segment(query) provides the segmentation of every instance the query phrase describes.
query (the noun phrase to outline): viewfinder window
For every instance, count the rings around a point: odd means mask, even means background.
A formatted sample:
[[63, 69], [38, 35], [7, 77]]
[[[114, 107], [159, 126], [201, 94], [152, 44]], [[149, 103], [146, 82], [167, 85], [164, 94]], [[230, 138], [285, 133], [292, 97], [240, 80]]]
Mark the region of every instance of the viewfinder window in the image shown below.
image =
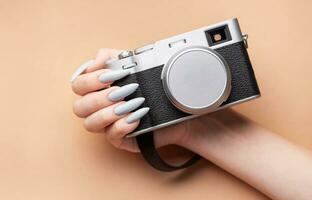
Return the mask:
[[231, 40], [231, 37], [228, 26], [226, 25], [217, 28], [205, 31], [209, 46], [212, 46], [226, 42]]

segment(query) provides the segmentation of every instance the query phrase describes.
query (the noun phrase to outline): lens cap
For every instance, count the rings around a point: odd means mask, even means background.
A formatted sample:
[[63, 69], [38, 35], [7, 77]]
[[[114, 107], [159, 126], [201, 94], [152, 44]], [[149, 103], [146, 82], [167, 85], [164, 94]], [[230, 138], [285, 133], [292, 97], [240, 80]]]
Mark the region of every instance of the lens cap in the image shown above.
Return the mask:
[[229, 96], [231, 88], [231, 76], [229, 68], [225, 60], [215, 51], [206, 47], [193, 47], [195, 46], [185, 48], [173, 55], [165, 65], [162, 72], [162, 78], [163, 86], [167, 96], [173, 105], [184, 112], [192, 114], [202, 114], [210, 112], [219, 107]]

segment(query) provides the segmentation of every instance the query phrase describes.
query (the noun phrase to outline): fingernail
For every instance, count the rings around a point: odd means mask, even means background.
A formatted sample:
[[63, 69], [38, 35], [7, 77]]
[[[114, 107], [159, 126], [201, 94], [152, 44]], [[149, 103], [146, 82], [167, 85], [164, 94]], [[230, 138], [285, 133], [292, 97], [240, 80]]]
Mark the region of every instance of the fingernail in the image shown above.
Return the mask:
[[147, 114], [150, 108], [149, 107], [145, 107], [143, 108], [142, 108], [132, 113], [127, 117], [126, 122], [129, 124], [134, 122], [140, 119]]
[[126, 85], [119, 88], [111, 92], [108, 96], [108, 98], [112, 101], [117, 101], [122, 99], [131, 94], [138, 88], [139, 84], [135, 83], [131, 83], [131, 84]]
[[118, 115], [122, 115], [130, 112], [134, 110], [140, 106], [142, 105], [145, 100], [145, 98], [141, 97], [137, 97], [139, 98], [135, 98], [130, 100], [129, 101], [122, 104], [118, 106], [114, 109], [115, 114]]
[[72, 82], [81, 74], [89, 67], [93, 65], [94, 65], [95, 61], [94, 63], [94, 60], [90, 60], [86, 62], [79, 66], [73, 74], [71, 78], [70, 82]]
[[116, 71], [111, 71], [103, 73], [99, 76], [99, 78], [100, 82], [104, 83], [114, 81], [121, 79], [130, 74], [130, 70], [114, 70]]

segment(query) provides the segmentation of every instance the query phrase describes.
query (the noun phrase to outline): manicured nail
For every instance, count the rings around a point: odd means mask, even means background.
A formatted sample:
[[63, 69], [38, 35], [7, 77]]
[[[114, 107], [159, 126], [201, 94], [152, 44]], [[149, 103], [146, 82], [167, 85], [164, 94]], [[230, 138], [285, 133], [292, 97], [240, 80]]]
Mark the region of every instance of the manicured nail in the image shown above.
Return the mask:
[[142, 108], [132, 113], [127, 117], [126, 122], [129, 124], [134, 122], [140, 119], [147, 114], [150, 108], [149, 107], [145, 107], [143, 108]]
[[94, 63], [94, 60], [90, 60], [86, 62], [79, 66], [73, 74], [70, 81], [72, 82], [81, 74], [89, 67], [93, 65], [94, 65], [95, 61]]
[[116, 70], [112, 71], [106, 72], [100, 75], [99, 78], [100, 82], [104, 83], [114, 81], [121, 79], [130, 74], [130, 70]]
[[108, 98], [112, 101], [117, 101], [122, 99], [131, 94], [138, 88], [139, 84], [135, 83], [131, 83], [131, 84], [126, 85], [119, 88], [111, 92], [108, 96]]
[[122, 115], [130, 112], [134, 110], [140, 106], [142, 105], [145, 100], [145, 98], [141, 97], [137, 97], [139, 98], [135, 98], [130, 100], [129, 101], [122, 104], [118, 106], [114, 109], [115, 114], [118, 115]]

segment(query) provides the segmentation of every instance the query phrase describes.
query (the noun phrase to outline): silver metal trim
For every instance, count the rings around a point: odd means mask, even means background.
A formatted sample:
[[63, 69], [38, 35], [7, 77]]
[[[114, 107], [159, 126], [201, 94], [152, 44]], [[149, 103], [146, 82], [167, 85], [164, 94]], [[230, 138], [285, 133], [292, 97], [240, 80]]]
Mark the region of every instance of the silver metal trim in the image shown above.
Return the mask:
[[[163, 85], [164, 90], [168, 98], [174, 106], [183, 111], [190, 114], [202, 114], [210, 112], [215, 109], [216, 109], [227, 99], [230, 94], [231, 88], [231, 76], [230, 69], [227, 63], [223, 57], [215, 51], [207, 47], [201, 46], [192, 46], [183, 49], [179, 51], [169, 59], [169, 60], [164, 67], [162, 71], [161, 77]], [[225, 88], [224, 88], [222, 93], [218, 100], [217, 100], [207, 107], [195, 108], [191, 108], [179, 102], [174, 96], [170, 90], [168, 81], [169, 77], [169, 72], [172, 66], [179, 57], [186, 53], [190, 52], [193, 51], [203, 51], [208, 53], [214, 56], [219, 62], [223, 64], [224, 70], [226, 74], [227, 78]]]
[[186, 39], [179, 39], [181, 40], [174, 41], [168, 44], [170, 48], [173, 48], [177, 46], [178, 45], [185, 45], [187, 43]]
[[[141, 134], [159, 129], [175, 124], [188, 120], [194, 118], [201, 116], [202, 115], [189, 115], [189, 116], [181, 118], [168, 122], [144, 129], [139, 131], [133, 132], [125, 136], [128, 138], [137, 136]], [[262, 95], [258, 94], [260, 95], [254, 95], [238, 101], [227, 104], [223, 106], [219, 107], [215, 110], [213, 112], [230, 107], [231, 106], [237, 105], [260, 97]], [[210, 113], [212, 113], [211, 111]], [[206, 114], [208, 114], [207, 112]]]
[[125, 65], [122, 66], [122, 69], [129, 69], [134, 67], [137, 66], [137, 63], [133, 62], [135, 63], [129, 63]]
[[[186, 47], [191, 46], [206, 46], [212, 49], [216, 49], [225, 46], [242, 41], [243, 41], [243, 37], [236, 17], [216, 24], [204, 27], [188, 32], [178, 35], [161, 40], [155, 42], [154, 44], [146, 45], [148, 51], [144, 51], [140, 53], [126, 58], [108, 62], [106, 67], [113, 70], [118, 70], [122, 69], [122, 66], [129, 63], [129, 59], [137, 63], [137, 66], [131, 70], [131, 73], [138, 73], [136, 72], [147, 70], [154, 67], [166, 64], [171, 57], [178, 51]], [[206, 36], [205, 31], [219, 27], [227, 25], [229, 29], [231, 36], [231, 40], [223, 43], [212, 46], [209, 46]], [[175, 41], [182, 40], [184, 39], [188, 42], [183, 45], [178, 45], [174, 47], [170, 48], [169, 44]], [[152, 50], [149, 48], [153, 46]]]
[[138, 48], [134, 50], [134, 54], [140, 54], [153, 49], [154, 48], [154, 44], [148, 44], [150, 45], [146, 45], [142, 47]]

